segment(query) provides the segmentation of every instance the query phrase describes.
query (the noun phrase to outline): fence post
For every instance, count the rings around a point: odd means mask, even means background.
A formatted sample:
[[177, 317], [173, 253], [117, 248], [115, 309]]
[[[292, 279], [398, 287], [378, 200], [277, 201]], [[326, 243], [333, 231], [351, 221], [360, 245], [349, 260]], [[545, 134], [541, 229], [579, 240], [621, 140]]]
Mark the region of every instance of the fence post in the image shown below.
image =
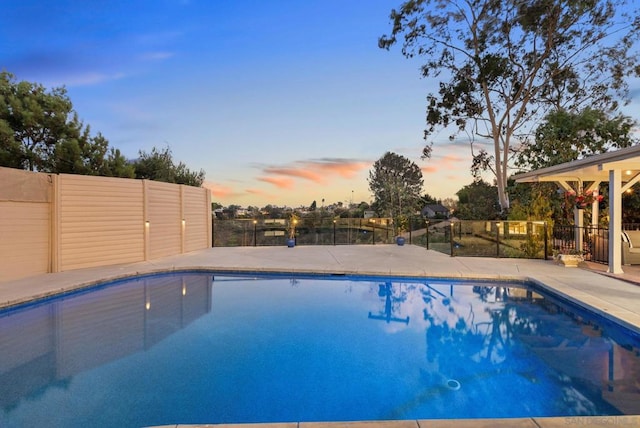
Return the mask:
[[428, 251], [429, 247], [429, 219], [425, 220], [425, 228], [426, 244], [426, 248]]
[[257, 220], [253, 220], [254, 228], [254, 247], [257, 246]]
[[455, 225], [454, 222], [450, 222], [450, 247], [451, 257], [454, 257], [454, 234], [455, 230], [454, 229]]
[[412, 242], [412, 226], [413, 220], [412, 222], [413, 217], [411, 217], [409, 221], [409, 243], [411, 246]]
[[333, 223], [333, 244], [335, 247], [336, 243], [336, 221], [334, 218]]
[[375, 245], [375, 232], [376, 226], [376, 222], [374, 219], [372, 229], [372, 244]]
[[497, 222], [495, 223], [496, 229], [496, 257], [499, 258], [500, 258], [500, 228], [501, 222]]
[[548, 226], [546, 221], [545, 220], [543, 228], [544, 234], [544, 260], [548, 260]]

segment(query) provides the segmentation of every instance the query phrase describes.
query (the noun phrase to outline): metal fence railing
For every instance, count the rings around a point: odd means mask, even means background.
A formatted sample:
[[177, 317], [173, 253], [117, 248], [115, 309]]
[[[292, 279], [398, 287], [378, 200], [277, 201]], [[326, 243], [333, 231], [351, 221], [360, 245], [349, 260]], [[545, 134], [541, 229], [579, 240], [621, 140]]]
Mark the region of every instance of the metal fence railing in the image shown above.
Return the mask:
[[[555, 225], [553, 229], [552, 238], [552, 251], [559, 253], [569, 253], [573, 252], [582, 254], [585, 260], [604, 263], [608, 262], [608, 229], [599, 227], [591, 226], [578, 227], [571, 225]], [[576, 242], [576, 229], [581, 238], [582, 244]]]
[[[552, 250], [563, 253], [574, 251], [582, 254], [585, 260], [601, 263], [608, 263], [608, 256], [609, 250], [608, 245], [609, 229], [597, 226], [591, 226], [577, 227], [570, 225], [564, 226], [554, 226], [552, 237]], [[636, 230], [640, 230], [640, 224], [636, 223], [626, 223], [622, 225], [622, 231]], [[576, 229], [582, 241], [581, 245], [576, 243]]]
[[[402, 234], [407, 243], [420, 246], [454, 256], [486, 256], [490, 257], [547, 258], [550, 254], [546, 221], [474, 221], [426, 220], [420, 216], [409, 219], [409, 229]], [[295, 237], [296, 245], [362, 245], [393, 244], [396, 238], [392, 220], [387, 218], [315, 218], [307, 219], [303, 217], [295, 226]], [[213, 238], [213, 246], [273, 246], [286, 245], [291, 226], [286, 219], [246, 219], [226, 220], [214, 219], [212, 228]]]
[[286, 219], [262, 219], [258, 220], [246, 219], [224, 220], [214, 219], [212, 227], [213, 239], [213, 246], [270, 246], [285, 245], [291, 229], [294, 229], [296, 245], [342, 245], [365, 244], [382, 244], [393, 243], [395, 238], [391, 220], [384, 218], [373, 218], [369, 219], [357, 218], [346, 218], [334, 219], [330, 217], [310, 219], [301, 218], [294, 228]]
[[430, 227], [428, 236], [430, 241], [429, 248], [455, 256], [472, 256], [545, 259], [549, 256], [546, 222], [540, 221], [455, 221], [449, 223], [448, 227], [442, 227], [439, 235]]

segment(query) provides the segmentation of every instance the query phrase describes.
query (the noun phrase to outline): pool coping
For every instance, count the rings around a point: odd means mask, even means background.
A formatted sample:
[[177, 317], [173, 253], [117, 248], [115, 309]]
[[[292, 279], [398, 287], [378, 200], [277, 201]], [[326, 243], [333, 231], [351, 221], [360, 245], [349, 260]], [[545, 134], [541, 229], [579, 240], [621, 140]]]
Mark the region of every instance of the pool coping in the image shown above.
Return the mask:
[[627, 416], [587, 417], [543, 417], [521, 418], [489, 419], [440, 419], [418, 420], [374, 421], [317, 422], [297, 422], [250, 424], [175, 424], [158, 426], [149, 428], [204, 428], [208, 427], [223, 428], [334, 428], [338, 427], [353, 428], [490, 428], [558, 428], [564, 426], [576, 426], [594, 428], [598, 427], [615, 426], [629, 427], [640, 426], [640, 416], [631, 415]]
[[[43, 292], [25, 295], [11, 300], [0, 301], [0, 311], [29, 304], [35, 302], [74, 293], [112, 282], [123, 280], [140, 276], [176, 272], [201, 272], [243, 274], [271, 274], [327, 276], [359, 276], [405, 278], [421, 279], [430, 278], [437, 280], [469, 280], [520, 283], [532, 285], [553, 296], [567, 300], [583, 309], [593, 313], [622, 326], [635, 333], [640, 335], [640, 317], [637, 313], [613, 307], [600, 299], [560, 287], [551, 285], [546, 282], [527, 275], [465, 274], [425, 274], [413, 272], [387, 272], [348, 270], [297, 269], [265, 268], [258, 269], [199, 266], [168, 266], [160, 267], [156, 266], [112, 275], [104, 275], [99, 279], [86, 280], [75, 282], [68, 286], [51, 289]], [[606, 276], [599, 276], [628, 284], [640, 291], [640, 286]]]

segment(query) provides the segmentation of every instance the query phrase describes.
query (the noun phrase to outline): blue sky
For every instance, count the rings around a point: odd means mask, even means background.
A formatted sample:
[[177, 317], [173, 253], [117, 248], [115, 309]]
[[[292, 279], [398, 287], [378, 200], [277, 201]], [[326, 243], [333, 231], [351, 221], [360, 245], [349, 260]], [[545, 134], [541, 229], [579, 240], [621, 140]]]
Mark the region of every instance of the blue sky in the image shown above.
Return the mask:
[[80, 118], [131, 159], [141, 150], [170, 146], [175, 160], [184, 162], [192, 170], [204, 169], [213, 201], [244, 206], [286, 205], [295, 207], [310, 204], [371, 201], [367, 178], [373, 163], [389, 150], [407, 157], [423, 168], [425, 192], [440, 198], [451, 197], [470, 180], [470, 150], [466, 143], [437, 143], [431, 161], [420, 161], [426, 94], [438, 83], [420, 78], [419, 61], [405, 59], [397, 48], [388, 52], [377, 47], [377, 38], [390, 30], [389, 13], [401, 0], [127, 0], [58, 1], [4, 0], [0, 18], [0, 68], [14, 74], [16, 79], [41, 83], [47, 87], [65, 86]]

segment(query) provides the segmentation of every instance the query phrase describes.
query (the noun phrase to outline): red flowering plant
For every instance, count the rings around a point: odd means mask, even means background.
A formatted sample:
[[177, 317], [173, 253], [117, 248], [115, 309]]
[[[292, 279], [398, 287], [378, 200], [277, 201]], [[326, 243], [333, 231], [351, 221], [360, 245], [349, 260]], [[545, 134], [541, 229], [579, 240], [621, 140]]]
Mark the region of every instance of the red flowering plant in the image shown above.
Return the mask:
[[586, 192], [578, 194], [573, 191], [565, 192], [565, 200], [568, 206], [574, 206], [579, 209], [583, 209], [588, 206], [595, 202], [600, 202], [603, 200], [603, 196], [598, 194], [597, 191]]

